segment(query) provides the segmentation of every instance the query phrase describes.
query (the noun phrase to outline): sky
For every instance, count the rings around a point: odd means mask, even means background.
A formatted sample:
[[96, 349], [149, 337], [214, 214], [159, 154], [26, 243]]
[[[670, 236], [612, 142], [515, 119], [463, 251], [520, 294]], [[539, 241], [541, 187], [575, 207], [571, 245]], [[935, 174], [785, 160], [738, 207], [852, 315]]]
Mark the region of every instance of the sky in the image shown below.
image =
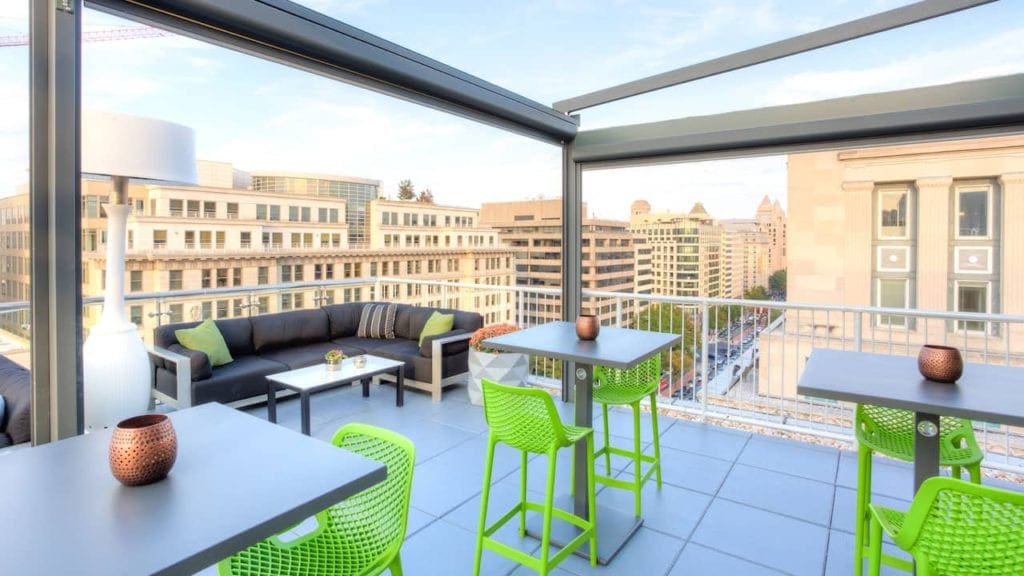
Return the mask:
[[[418, 189], [431, 188], [437, 203], [472, 207], [484, 202], [560, 196], [561, 151], [557, 147], [465, 119], [179, 36], [87, 44], [83, 51], [83, 105], [167, 120], [195, 128], [198, 158], [233, 162], [241, 170], [317, 172], [380, 179], [386, 195], [395, 196], [399, 180], [410, 179]], [[537, 0], [502, 1], [303, 0], [307, 6], [545, 104], [607, 86], [721, 56], [906, 4], [900, 0]], [[1001, 1], [915, 25], [582, 112], [582, 129], [645, 122], [1024, 72], [1024, 0]], [[594, 217], [626, 219], [633, 200], [647, 199], [655, 210], [687, 210], [698, 200], [717, 218], [751, 217], [763, 195], [786, 203], [785, 157], [780, 156], [585, 172], [584, 197]], [[0, 196], [11, 194], [28, 177], [28, 48], [0, 46]], [[27, 32], [28, 0], [0, 0], [0, 36]], [[137, 25], [88, 8], [83, 15], [86, 31]]]

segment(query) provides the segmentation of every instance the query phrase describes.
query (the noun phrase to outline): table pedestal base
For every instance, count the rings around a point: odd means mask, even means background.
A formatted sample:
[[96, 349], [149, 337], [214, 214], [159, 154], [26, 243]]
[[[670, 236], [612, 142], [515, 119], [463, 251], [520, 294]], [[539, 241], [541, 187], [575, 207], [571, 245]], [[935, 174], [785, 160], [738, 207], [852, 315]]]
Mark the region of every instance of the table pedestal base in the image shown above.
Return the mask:
[[[597, 513], [598, 564], [607, 565], [641, 526], [644, 521], [640, 517], [598, 504]], [[553, 519], [551, 533], [551, 543], [560, 546], [570, 541], [581, 531], [569, 523]], [[527, 520], [527, 535], [540, 539], [542, 531], [542, 515], [532, 513]], [[567, 495], [555, 497], [554, 506], [566, 510], [573, 510], [573, 498]], [[579, 556], [589, 559], [589, 542], [585, 542], [574, 553]]]

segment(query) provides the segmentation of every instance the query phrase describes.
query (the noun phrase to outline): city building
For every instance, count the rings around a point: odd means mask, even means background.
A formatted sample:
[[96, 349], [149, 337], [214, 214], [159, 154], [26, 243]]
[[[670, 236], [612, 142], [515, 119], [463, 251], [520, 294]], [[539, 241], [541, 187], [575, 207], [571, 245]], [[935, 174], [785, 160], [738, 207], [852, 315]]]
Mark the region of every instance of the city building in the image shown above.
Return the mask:
[[[789, 299], [809, 303], [937, 311], [1024, 314], [1024, 229], [1010, 224], [1024, 219], [1024, 136], [1002, 136], [905, 145], [795, 154], [789, 156], [789, 198], [791, 231], [787, 245]], [[786, 360], [773, 362], [771, 370], [762, 370], [760, 387], [795, 395], [794, 371], [787, 371], [788, 379], [780, 382], [778, 366], [790, 361], [802, 366], [808, 347], [799, 352], [800, 338], [780, 339], [786, 334], [814, 334], [817, 347], [858, 337], [864, 350], [891, 348], [889, 334], [896, 333], [909, 350], [926, 342], [955, 342], [973, 359], [980, 359], [985, 350], [997, 350], [1015, 364], [1024, 356], [1024, 336], [1019, 325], [962, 320], [954, 321], [879, 314], [866, 318], [859, 330], [840, 313], [829, 316], [789, 313], [768, 339], [762, 337], [762, 356], [766, 343], [774, 348], [773, 354], [786, 353]]]
[[645, 246], [650, 249], [651, 267], [651, 292], [659, 295], [697, 297], [721, 297], [726, 295], [722, 279], [722, 230], [698, 201], [689, 213], [653, 213], [647, 201], [637, 201], [632, 204], [629, 225], [630, 232], [643, 238]]
[[[561, 198], [482, 204], [480, 211], [480, 223], [496, 230], [502, 242], [515, 251], [516, 285], [528, 287], [560, 287], [562, 274], [561, 233], [562, 229]], [[648, 291], [650, 263], [645, 252], [641, 249], [626, 222], [585, 217], [582, 222], [582, 284], [584, 290], [619, 292]], [[534, 301], [525, 305], [524, 318], [531, 324], [561, 319], [561, 298], [557, 295], [548, 296], [537, 294]], [[616, 318], [627, 319], [633, 308], [624, 309], [600, 298], [583, 298], [582, 313], [597, 315], [605, 323], [615, 323]], [[587, 212], [585, 203], [582, 212]]]
[[[250, 178], [227, 164], [200, 161], [198, 186], [130, 184], [127, 197], [133, 209], [127, 227], [125, 294], [214, 290], [210, 293], [129, 304], [130, 318], [148, 341], [157, 323], [233, 317], [316, 306], [328, 303], [376, 298], [437, 306], [447, 305], [478, 310], [488, 322], [512, 321], [511, 292], [458, 291], [437, 285], [409, 283], [409, 279], [500, 286], [513, 285], [513, 250], [501, 246], [494, 231], [477, 227], [479, 210], [404, 202], [368, 200], [359, 219], [351, 218], [345, 186], [358, 179], [344, 178], [339, 184], [324, 177], [306, 179], [305, 193], [300, 186], [304, 179], [261, 172], [251, 177], [254, 188], [259, 181], [262, 190], [234, 188]], [[21, 302], [29, 295], [27, 193], [0, 199], [0, 299]], [[106, 220], [103, 208], [112, 189], [110, 180], [85, 178], [82, 183], [83, 295], [102, 295], [106, 265]], [[8, 333], [26, 336], [28, 316], [23, 312], [0, 319]], [[320, 283], [337, 280], [345, 286], [307, 286], [271, 291], [258, 288], [275, 284]], [[360, 247], [351, 245], [350, 221], [363, 226], [367, 241]], [[99, 317], [100, 305], [85, 307], [85, 328]], [[252, 293], [217, 296], [216, 289], [237, 289], [254, 286]], [[384, 214], [401, 214], [394, 225], [370, 226], [366, 222], [382, 223]], [[357, 281], [365, 277], [401, 277], [399, 283]]]
[[785, 213], [777, 199], [773, 202], [766, 195], [759, 206], [755, 215], [760, 231], [768, 237], [768, 274], [787, 268], [787, 221]]
[[722, 231], [722, 252], [721, 256], [723, 275], [723, 296], [731, 298], [742, 298], [747, 291], [758, 286], [768, 288], [769, 267], [771, 256], [771, 237], [765, 233], [759, 221], [734, 219], [719, 221]]

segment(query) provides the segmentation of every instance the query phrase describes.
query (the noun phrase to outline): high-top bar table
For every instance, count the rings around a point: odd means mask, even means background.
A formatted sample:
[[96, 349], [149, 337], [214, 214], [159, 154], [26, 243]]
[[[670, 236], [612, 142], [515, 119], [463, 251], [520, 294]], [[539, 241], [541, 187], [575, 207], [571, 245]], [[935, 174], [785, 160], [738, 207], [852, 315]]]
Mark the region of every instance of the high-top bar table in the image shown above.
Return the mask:
[[926, 380], [919, 374], [916, 357], [899, 356], [815, 348], [811, 353], [796, 391], [803, 395], [910, 410], [915, 413], [915, 441], [914, 484], [915, 492], [927, 478], [938, 475], [939, 461], [939, 416], [954, 416], [979, 421], [1024, 426], [1024, 368], [982, 364], [966, 363], [962, 376], [955, 385]]
[[48, 574], [102, 575], [117, 574], [189, 575], [278, 532], [386, 478], [384, 465], [218, 404], [207, 404], [171, 414], [178, 441], [177, 462], [167, 478], [148, 486], [124, 487], [109, 472], [107, 453], [111, 431], [106, 430], [0, 456], [0, 525], [7, 527], [0, 541], [0, 573], [13, 575]]
[[[569, 322], [552, 322], [486, 340], [485, 345], [491, 349], [541, 356], [575, 363], [575, 425], [592, 427], [593, 419], [592, 390], [594, 365], [625, 369], [631, 368], [646, 359], [681, 342], [680, 335], [601, 326], [599, 337], [594, 341], [582, 341], [577, 338], [574, 324]], [[597, 506], [598, 561], [606, 565], [642, 524], [642, 518], [611, 508]], [[586, 445], [577, 442], [574, 453], [576, 471], [574, 490], [571, 506], [578, 516], [589, 518], [587, 495]], [[562, 546], [576, 536], [576, 528], [560, 522], [552, 525], [551, 541]], [[576, 551], [582, 555], [589, 555], [586, 543]], [[557, 499], [562, 506], [569, 504], [569, 496]]]

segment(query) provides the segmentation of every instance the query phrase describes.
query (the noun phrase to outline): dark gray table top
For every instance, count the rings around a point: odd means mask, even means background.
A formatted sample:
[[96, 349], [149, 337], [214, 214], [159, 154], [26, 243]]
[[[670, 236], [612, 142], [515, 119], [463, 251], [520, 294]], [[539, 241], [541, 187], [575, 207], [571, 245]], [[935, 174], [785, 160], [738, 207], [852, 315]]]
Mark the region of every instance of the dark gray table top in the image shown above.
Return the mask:
[[916, 357], [911, 357], [815, 348], [811, 353], [799, 382], [797, 392], [802, 395], [884, 406], [940, 415], [957, 416], [974, 420], [1020, 426], [1024, 426], [1024, 368], [970, 363], [966, 363], [962, 378], [955, 384], [945, 384], [926, 380], [919, 374]]
[[218, 404], [207, 404], [171, 414], [179, 444], [177, 460], [167, 479], [144, 487], [123, 487], [111, 474], [106, 460], [110, 430], [80, 436], [0, 457], [0, 526], [5, 527], [0, 542], [0, 573], [97, 575], [192, 574], [384, 479], [383, 465]]
[[494, 349], [542, 356], [591, 365], [596, 364], [617, 368], [627, 369], [657, 353], [681, 342], [680, 335], [602, 326], [597, 339], [593, 341], [580, 341], [576, 335], [574, 323], [559, 321], [544, 324], [486, 340], [486, 345]]

